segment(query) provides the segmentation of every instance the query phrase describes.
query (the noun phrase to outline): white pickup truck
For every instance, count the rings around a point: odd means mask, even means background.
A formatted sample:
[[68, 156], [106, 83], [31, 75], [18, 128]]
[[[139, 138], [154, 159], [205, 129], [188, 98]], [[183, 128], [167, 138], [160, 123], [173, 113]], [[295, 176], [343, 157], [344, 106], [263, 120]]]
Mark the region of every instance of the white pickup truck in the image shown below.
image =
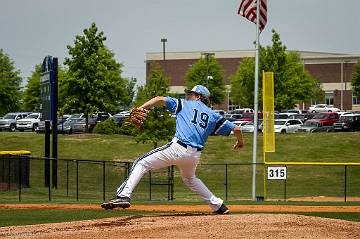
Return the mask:
[[326, 112], [338, 112], [339, 110], [339, 109], [332, 106], [333, 105], [322, 104], [319, 104], [309, 107], [309, 112], [313, 113]]
[[32, 113], [27, 116], [27, 117], [23, 119], [17, 120], [16, 125], [16, 129], [22, 132], [25, 130], [29, 130], [36, 131], [37, 128], [41, 118], [41, 113]]

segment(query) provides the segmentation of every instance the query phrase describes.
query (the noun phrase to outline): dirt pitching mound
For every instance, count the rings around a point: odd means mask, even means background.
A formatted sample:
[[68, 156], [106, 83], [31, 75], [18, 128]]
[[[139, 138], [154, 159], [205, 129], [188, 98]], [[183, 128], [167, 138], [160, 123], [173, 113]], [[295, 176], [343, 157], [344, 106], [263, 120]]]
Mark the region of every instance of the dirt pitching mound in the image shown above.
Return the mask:
[[114, 238], [118, 239], [145, 238], [194, 238], [198, 239], [207, 238], [335, 238], [360, 238], [360, 223], [333, 219], [329, 219], [297, 215], [281, 214], [246, 214], [224, 215], [194, 214], [174, 214], [172, 215], [135, 215], [131, 216], [73, 222], [11, 227], [6, 227], [0, 228], [0, 238], [70, 238], [74, 239], [81, 238], [105, 238], [109, 239]]

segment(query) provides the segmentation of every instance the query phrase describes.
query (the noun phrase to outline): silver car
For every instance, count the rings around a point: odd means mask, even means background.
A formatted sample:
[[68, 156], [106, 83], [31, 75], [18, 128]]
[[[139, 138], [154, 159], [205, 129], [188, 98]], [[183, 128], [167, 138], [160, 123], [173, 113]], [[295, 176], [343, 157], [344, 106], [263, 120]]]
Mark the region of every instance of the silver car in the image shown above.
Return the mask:
[[294, 133], [301, 127], [302, 123], [300, 120], [292, 119], [285, 119], [281, 120], [275, 120], [274, 123], [274, 129], [275, 133]]
[[31, 113], [23, 112], [16, 112], [14, 113], [9, 113], [5, 115], [1, 120], [0, 118], [0, 131], [5, 130], [7, 130], [13, 132], [16, 130], [16, 121], [22, 119], [26, 117]]
[[328, 132], [333, 131], [333, 126], [322, 126], [324, 125], [320, 122], [312, 121], [307, 121], [296, 131], [299, 132], [313, 133], [316, 132]]
[[[254, 131], [254, 121], [250, 121], [252, 122], [248, 122], [241, 126], [240, 127], [242, 132], [247, 133], [253, 133]], [[263, 124], [262, 120], [259, 120], [258, 123], [258, 129], [260, 133], [262, 130]]]

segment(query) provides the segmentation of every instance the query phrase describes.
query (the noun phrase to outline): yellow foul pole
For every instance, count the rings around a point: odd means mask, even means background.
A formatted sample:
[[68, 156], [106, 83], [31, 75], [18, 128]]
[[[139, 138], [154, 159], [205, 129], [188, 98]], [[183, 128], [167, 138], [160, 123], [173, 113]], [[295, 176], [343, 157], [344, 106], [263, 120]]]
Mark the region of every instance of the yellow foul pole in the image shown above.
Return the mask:
[[266, 161], [266, 153], [275, 152], [275, 144], [274, 121], [274, 72], [263, 72], [263, 147], [264, 169], [264, 198], [266, 198], [266, 168], [267, 170]]

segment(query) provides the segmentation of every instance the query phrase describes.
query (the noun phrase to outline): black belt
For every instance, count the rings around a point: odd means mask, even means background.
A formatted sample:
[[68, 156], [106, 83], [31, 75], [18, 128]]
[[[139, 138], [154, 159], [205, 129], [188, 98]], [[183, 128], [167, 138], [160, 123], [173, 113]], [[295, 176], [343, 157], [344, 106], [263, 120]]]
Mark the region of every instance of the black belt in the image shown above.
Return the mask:
[[[177, 140], [177, 143], [185, 148], [187, 148], [188, 147], [188, 145], [184, 143], [179, 140]], [[199, 151], [202, 151], [204, 149], [200, 148], [196, 148], [198, 152]], [[189, 147], [193, 147], [191, 146], [189, 146]], [[193, 148], [195, 148], [194, 146]]]

